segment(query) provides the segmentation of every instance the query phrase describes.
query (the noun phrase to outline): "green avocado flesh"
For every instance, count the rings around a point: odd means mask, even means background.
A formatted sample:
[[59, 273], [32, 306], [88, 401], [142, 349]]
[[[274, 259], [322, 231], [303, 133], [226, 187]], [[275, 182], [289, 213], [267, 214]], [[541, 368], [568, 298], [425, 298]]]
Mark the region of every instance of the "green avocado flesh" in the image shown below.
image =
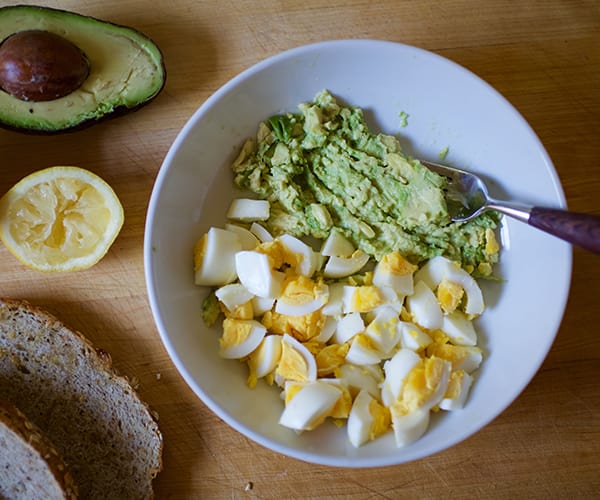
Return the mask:
[[116, 112], [135, 108], [150, 101], [162, 90], [166, 78], [161, 51], [147, 36], [133, 29], [70, 12], [42, 7], [21, 5], [0, 8], [0, 42], [17, 32], [29, 30], [41, 30], [55, 33], [70, 41], [85, 53], [90, 62], [90, 73], [81, 86], [66, 96], [43, 102], [23, 101], [0, 90], [0, 125], [10, 128], [38, 132], [58, 132], [75, 128], [109, 116]]
[[444, 255], [479, 275], [489, 275], [493, 264], [498, 261], [498, 250], [493, 230], [497, 227], [498, 217], [494, 212], [486, 213], [467, 223], [452, 223], [449, 218], [444, 193], [447, 179], [426, 169], [419, 161], [404, 154], [397, 137], [369, 132], [361, 109], [341, 106], [329, 92], [324, 90], [316, 96], [314, 102], [299, 104], [299, 112], [275, 116], [259, 125], [256, 140], [248, 139], [232, 167], [236, 185], [270, 201], [271, 212], [265, 226], [275, 234], [290, 233], [298, 237], [326, 238], [335, 227], [359, 248], [378, 260], [387, 253], [397, 250], [416, 264], [438, 255]]

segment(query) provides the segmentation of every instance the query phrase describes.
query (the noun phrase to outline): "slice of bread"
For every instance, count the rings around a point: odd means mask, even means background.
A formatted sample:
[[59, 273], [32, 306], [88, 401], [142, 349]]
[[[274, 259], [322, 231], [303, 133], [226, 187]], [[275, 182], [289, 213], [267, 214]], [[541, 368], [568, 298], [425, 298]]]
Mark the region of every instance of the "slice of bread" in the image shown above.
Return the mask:
[[0, 470], [0, 497], [14, 500], [38, 498], [51, 499], [77, 499], [77, 490], [72, 477], [62, 458], [53, 445], [37, 426], [30, 421], [18, 408], [6, 401], [0, 401]]
[[162, 468], [162, 437], [155, 418], [127, 380], [115, 372], [109, 355], [101, 349], [97, 349], [80, 333], [72, 330], [52, 315], [24, 301], [0, 298], [0, 398], [12, 402], [36, 424], [54, 444], [70, 468], [82, 498], [140, 499], [153, 497], [152, 480]]

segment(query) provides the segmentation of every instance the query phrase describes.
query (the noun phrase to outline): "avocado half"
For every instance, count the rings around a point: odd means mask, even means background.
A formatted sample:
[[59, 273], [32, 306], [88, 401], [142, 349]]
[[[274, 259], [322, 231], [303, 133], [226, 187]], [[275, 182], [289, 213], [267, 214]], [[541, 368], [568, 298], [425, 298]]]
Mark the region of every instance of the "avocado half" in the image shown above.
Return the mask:
[[0, 8], [0, 43], [17, 32], [29, 30], [43, 30], [60, 35], [83, 51], [89, 61], [89, 74], [81, 86], [65, 96], [53, 100], [37, 102], [21, 100], [0, 89], [0, 126], [14, 130], [38, 133], [56, 133], [69, 131], [91, 125], [102, 119], [117, 116], [146, 104], [159, 94], [165, 84], [166, 74], [161, 51], [153, 41], [135, 29], [67, 11], [37, 6], [18, 5]]

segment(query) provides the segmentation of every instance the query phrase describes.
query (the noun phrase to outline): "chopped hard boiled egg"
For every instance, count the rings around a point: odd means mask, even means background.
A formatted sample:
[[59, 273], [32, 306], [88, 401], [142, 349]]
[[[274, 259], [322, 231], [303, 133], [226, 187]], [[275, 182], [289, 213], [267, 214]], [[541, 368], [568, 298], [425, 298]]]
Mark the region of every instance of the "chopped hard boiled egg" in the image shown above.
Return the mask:
[[211, 227], [208, 231], [196, 244], [194, 248], [194, 260], [195, 284], [202, 286], [218, 286], [233, 282], [237, 278], [235, 260], [236, 253], [240, 251], [242, 247], [239, 239], [235, 233], [215, 227]]
[[353, 446], [358, 447], [386, 432], [390, 427], [391, 419], [389, 409], [385, 407], [374, 398], [367, 391], [361, 390], [355, 399], [348, 418], [347, 429], [349, 440]]
[[454, 410], [463, 408], [468, 395], [473, 379], [474, 378], [463, 370], [453, 371], [451, 375], [448, 387], [443, 399], [439, 403], [439, 408], [446, 410]]
[[250, 227], [250, 232], [257, 237], [259, 241], [264, 243], [272, 241], [274, 239], [270, 232], [263, 226], [255, 222], [253, 222]]
[[398, 325], [398, 329], [400, 333], [401, 344], [403, 348], [410, 349], [417, 352], [421, 351], [433, 342], [433, 340], [428, 334], [423, 332], [420, 328], [413, 323], [401, 321]]
[[391, 420], [397, 446], [402, 447], [407, 445], [419, 439], [426, 431], [429, 425], [430, 415], [430, 411], [424, 408], [420, 408], [408, 413], [398, 413], [392, 405], [391, 410]]
[[283, 273], [272, 270], [269, 258], [266, 254], [255, 251], [239, 251], [234, 255], [235, 263], [235, 269], [242, 285], [251, 293], [259, 297], [266, 298], [274, 298], [278, 296], [282, 287], [284, 277]]
[[281, 358], [282, 348], [282, 337], [278, 335], [267, 335], [262, 340], [258, 347], [251, 353], [248, 360], [248, 364], [250, 372], [249, 379], [249, 385], [254, 386], [257, 379], [264, 377], [274, 371]]
[[428, 261], [415, 275], [415, 280], [420, 280], [426, 283], [430, 289], [436, 289], [443, 281], [452, 282], [462, 287], [466, 296], [467, 301], [464, 310], [468, 314], [481, 314], [484, 309], [484, 303], [481, 289], [473, 277], [464, 270], [456, 263], [442, 256], [436, 256]]
[[320, 253], [324, 256], [329, 257], [333, 256], [346, 258], [351, 256], [355, 250], [353, 244], [338, 231], [333, 230], [325, 240], [322, 245]]
[[357, 273], [366, 265], [370, 258], [369, 255], [357, 249], [350, 257], [344, 257], [330, 256], [325, 265], [324, 276], [328, 278], [342, 278]]
[[279, 423], [284, 426], [299, 431], [312, 430], [323, 422], [330, 414], [339, 399], [342, 395], [342, 391], [338, 388], [331, 384], [318, 381], [314, 381], [299, 386], [295, 385], [295, 390], [290, 397], [286, 396], [286, 401], [285, 408], [280, 418]]
[[393, 252], [386, 255], [379, 261], [375, 267], [373, 279], [373, 283], [380, 287], [390, 287], [399, 294], [404, 295], [408, 295], [413, 293], [413, 274], [418, 267], [409, 262], [398, 252]]
[[281, 355], [275, 373], [276, 379], [280, 385], [285, 381], [296, 381], [300, 382], [315, 381], [317, 378], [317, 364], [314, 355], [300, 342], [289, 335], [284, 334], [282, 338], [281, 347]]
[[384, 358], [388, 358], [390, 353], [395, 349], [399, 342], [401, 337], [401, 332], [399, 328], [400, 321], [397, 311], [391, 307], [383, 307], [377, 311], [374, 318], [365, 329], [365, 333], [371, 340], [380, 352], [384, 354]]
[[337, 325], [332, 337], [334, 343], [342, 344], [351, 340], [356, 335], [364, 331], [365, 327], [364, 321], [361, 315], [355, 312], [344, 315], [341, 319], [337, 321]]
[[244, 221], [268, 220], [270, 212], [269, 202], [265, 200], [249, 199], [241, 198], [239, 199], [234, 199], [230, 205], [227, 214], [227, 218]]
[[368, 312], [385, 303], [385, 299], [379, 287], [372, 285], [366, 285], [362, 286], [344, 286], [343, 291], [343, 313], [349, 313], [354, 312], [363, 313]]
[[303, 275], [286, 279], [283, 284], [281, 292], [275, 304], [275, 311], [280, 314], [292, 316], [303, 316], [314, 312], [321, 308], [327, 301], [329, 292], [328, 286], [321, 282], [315, 282]]
[[415, 285], [414, 289], [414, 293], [406, 298], [406, 302], [407, 308], [416, 323], [425, 328], [430, 329], [436, 329], [441, 327], [443, 318], [443, 314], [439, 304], [432, 290], [422, 281], [418, 281]]
[[249, 230], [243, 227], [236, 224], [225, 224], [225, 229], [237, 235], [239, 239], [242, 246], [242, 250], [253, 250], [259, 243], [258, 238]]
[[219, 301], [224, 304], [229, 311], [233, 311], [240, 306], [252, 300], [254, 296], [244, 286], [239, 283], [233, 283], [224, 286], [216, 290], [215, 294]]
[[385, 380], [382, 385], [381, 396], [383, 401], [386, 406], [391, 406], [400, 397], [406, 379], [409, 373], [420, 363], [421, 359], [417, 353], [409, 349], [400, 349], [392, 358], [384, 363]]
[[[273, 237], [264, 226], [252, 221], [250, 228], [228, 223], [225, 229], [211, 228], [194, 248], [195, 279], [198, 284], [213, 286], [212, 302], [203, 304], [204, 317], [210, 317], [205, 310], [211, 305], [211, 322], [224, 315], [219, 343], [221, 356], [246, 362], [248, 369], [247, 385], [252, 388], [262, 379], [283, 388], [284, 407], [280, 419], [281, 425], [299, 432], [313, 429], [330, 417], [337, 426], [346, 421], [348, 440], [356, 448], [393, 429], [397, 446], [404, 446], [420, 438], [427, 429], [432, 409], [451, 411], [464, 406], [473, 382], [473, 373], [484, 360], [472, 319], [483, 311], [483, 299], [477, 282], [465, 271], [447, 259], [436, 256], [419, 269], [397, 252], [388, 253], [373, 267], [366, 267], [370, 258], [334, 229], [318, 251], [298, 238], [285, 234]], [[232, 218], [248, 221], [262, 220], [259, 206], [246, 200], [231, 209]]]
[[310, 277], [314, 274], [317, 269], [320, 260], [317, 253], [309, 246], [300, 240], [290, 235], [284, 234], [277, 239], [287, 248], [289, 252], [297, 256], [297, 262], [296, 269], [298, 273], [303, 276]]
[[266, 332], [266, 328], [261, 324], [254, 320], [243, 320], [227, 318], [223, 322], [223, 334], [220, 340], [220, 353], [222, 357], [230, 359], [239, 359], [248, 355], [257, 348], [265, 336]]

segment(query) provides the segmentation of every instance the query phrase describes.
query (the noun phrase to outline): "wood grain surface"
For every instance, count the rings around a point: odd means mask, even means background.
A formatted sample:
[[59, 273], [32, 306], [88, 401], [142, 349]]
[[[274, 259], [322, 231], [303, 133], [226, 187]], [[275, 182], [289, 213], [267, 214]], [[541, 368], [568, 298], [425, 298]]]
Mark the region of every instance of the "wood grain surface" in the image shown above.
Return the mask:
[[[571, 210], [600, 215], [600, 3], [596, 0], [482, 1], [332, 0], [167, 0], [65, 0], [29, 2], [16, 1], [72, 10], [136, 28], [153, 38], [164, 52], [168, 75], [166, 88], [154, 102], [134, 113], [72, 134], [45, 137], [0, 131], [0, 189], [3, 193], [26, 174], [51, 165], [78, 165], [98, 173], [112, 185], [124, 204], [126, 219], [123, 230], [106, 257], [90, 270], [69, 274], [45, 275], [22, 267], [5, 248], [0, 248], [0, 295], [26, 299], [49, 310], [110, 352], [119, 371], [140, 381], [139, 392], [159, 414], [165, 441], [164, 469], [155, 482], [156, 498], [544, 498], [600, 498], [600, 257], [575, 249], [570, 299], [554, 345], [537, 375], [514, 403], [492, 423], [467, 440], [439, 454], [405, 465], [364, 470], [337, 469], [304, 463], [266, 450], [228, 427], [199, 401], [180, 377], [162, 345], [148, 306], [143, 270], [142, 248], [146, 210], [153, 183], [165, 154], [180, 128], [203, 101], [232, 77], [258, 61], [291, 47], [327, 39], [374, 38], [408, 43], [436, 52], [470, 69], [492, 84], [523, 114], [544, 143], [558, 171]], [[554, 290], [536, 290], [532, 283], [532, 293], [552, 294]]]

